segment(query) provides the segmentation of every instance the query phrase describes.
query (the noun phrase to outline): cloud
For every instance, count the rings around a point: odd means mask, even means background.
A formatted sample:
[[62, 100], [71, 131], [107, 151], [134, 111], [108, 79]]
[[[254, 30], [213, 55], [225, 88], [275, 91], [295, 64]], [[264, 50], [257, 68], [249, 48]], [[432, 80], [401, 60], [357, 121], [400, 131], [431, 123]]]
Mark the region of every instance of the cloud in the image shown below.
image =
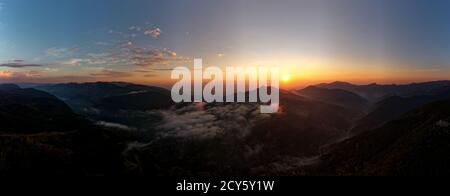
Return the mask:
[[108, 53], [88, 54], [81, 58], [75, 58], [69, 59], [59, 62], [60, 65], [72, 66], [93, 65], [104, 65], [108, 66], [115, 65], [119, 66], [122, 65], [134, 65], [138, 66], [147, 67], [161, 65], [167, 65], [173, 62], [181, 61], [183, 58], [178, 58], [177, 53], [173, 51], [167, 49], [147, 48], [140, 48], [136, 47], [130, 42], [123, 45], [121, 50], [113, 53]]
[[[151, 37], [156, 38], [160, 37], [162, 33], [161, 29], [156, 27], [152, 28], [150, 27], [150, 23], [147, 22], [145, 26], [142, 27], [133, 25], [128, 28], [128, 31], [133, 31], [130, 33], [124, 33], [112, 30], [109, 31], [110, 34], [114, 34], [119, 36], [118, 41], [116, 46], [119, 46], [119, 48], [114, 48], [112, 53], [108, 56], [104, 56], [96, 59], [97, 63], [103, 61], [102, 65], [134, 65], [138, 66], [147, 67], [162, 65], [168, 65], [175, 62], [187, 62], [187, 59], [182, 59], [184, 58], [178, 56], [176, 52], [166, 48], [160, 48], [146, 45], [145, 47], [135, 43], [136, 32], [140, 32], [147, 36]], [[92, 62], [93, 57], [84, 57], [85, 61], [84, 63], [88, 62]]]
[[144, 33], [144, 35], [155, 38], [157, 38], [161, 36], [162, 32], [160, 28], [154, 28], [152, 29], [146, 30]]
[[4, 71], [0, 71], [0, 78], [5, 79], [18, 79], [33, 78], [37, 78], [42, 76], [42, 74], [40, 71], [32, 70], [27, 72], [22, 72]]
[[88, 62], [84, 59], [78, 58], [74, 58], [72, 59], [66, 60], [59, 63], [59, 64], [64, 65], [73, 66], [77, 65], [81, 65], [83, 63]]
[[124, 56], [108, 53], [88, 53], [90, 54], [86, 54], [83, 58], [74, 58], [62, 61], [58, 64], [63, 65], [71, 66], [94, 65], [109, 65], [126, 64], [127, 62], [126, 58], [122, 57]]
[[33, 70], [31, 71], [30, 71], [24, 75], [27, 77], [41, 77], [42, 75], [43, 74], [39, 71]]
[[59, 57], [63, 56], [70, 55], [80, 50], [80, 48], [76, 47], [72, 47], [74, 48], [50, 48], [45, 51], [46, 56], [55, 57]]
[[57, 72], [60, 70], [57, 68], [48, 68], [48, 67], [44, 69], [44, 71], [49, 73], [52, 72]]
[[157, 71], [172, 71], [177, 68], [174, 68], [176, 67], [172, 68], [152, 68], [152, 70]]
[[226, 56], [226, 54], [220, 53], [219, 54], [218, 52], [217, 57], [221, 58]]
[[178, 58], [177, 53], [168, 49], [148, 48], [135, 47], [134, 45], [130, 44], [123, 48], [126, 50], [126, 54], [127, 54], [130, 62], [135, 65], [140, 66], [145, 66], [145, 67], [161, 65], [167, 65], [171, 63], [171, 62], [183, 60], [180, 58]]
[[142, 76], [148, 78], [155, 77], [158, 75], [154, 74], [146, 74]]
[[207, 105], [203, 103], [196, 103], [182, 108], [160, 111], [163, 121], [158, 128], [164, 130], [160, 133], [162, 137], [184, 138], [197, 139], [209, 139], [229, 133], [234, 133], [243, 138], [249, 134], [252, 127], [255, 123], [265, 118], [270, 117], [266, 114], [261, 114], [259, 111], [259, 104], [221, 104]]
[[53, 76], [49, 75], [44, 75], [44, 72], [39, 72], [41, 73], [30, 71], [32, 72], [20, 72], [4, 71], [0, 71], [0, 81], [4, 83], [61, 83], [84, 82], [96, 82], [101, 81], [110, 82], [117, 81], [117, 78], [111, 77], [107, 77], [103, 74], [104, 76], [78, 75], [73, 74]]
[[119, 35], [123, 35], [123, 33], [119, 31], [111, 30], [109, 30], [108, 33], [111, 34]]
[[100, 46], [108, 46], [112, 44], [105, 42], [104, 42], [96, 42], [93, 44]]
[[62, 76], [43, 77], [35, 78], [17, 78], [13, 81], [23, 82], [40, 83], [40, 82], [49, 83], [61, 83], [80, 82], [80, 81], [87, 82], [95, 82], [99, 81], [97, 77], [88, 76], [72, 75], [66, 75]]
[[136, 26], [133, 26], [129, 27], [130, 32], [131, 31], [135, 31], [139, 32], [143, 29], [140, 27]]
[[37, 64], [33, 64], [25, 63], [25, 61], [21, 60], [14, 60], [10, 63], [6, 63], [0, 64], [0, 67], [18, 68], [33, 67], [40, 67], [45, 65]]
[[154, 71], [150, 70], [146, 70], [138, 69], [139, 70], [134, 70], [134, 72], [139, 73], [151, 73]]
[[10, 71], [0, 71], [0, 78], [8, 78], [12, 76], [12, 72]]
[[142, 76], [148, 78], [152, 77], [156, 77], [158, 75], [153, 73], [155, 72], [152, 70], [148, 70], [138, 69], [133, 71], [136, 73], [140, 73], [145, 75]]
[[129, 126], [117, 123], [106, 122], [104, 121], [100, 121], [96, 123], [98, 125], [111, 128], [119, 129], [127, 131], [131, 131], [136, 130], [136, 128], [130, 127]]
[[132, 74], [125, 72], [116, 71], [109, 69], [103, 69], [98, 73], [94, 73], [90, 74], [90, 76], [99, 77], [110, 77], [119, 78], [132, 76]]
[[[139, 66], [143, 67], [162, 66], [166, 66], [176, 62], [188, 62], [187, 58], [179, 57], [176, 52], [166, 48], [159, 48], [150, 46], [142, 47], [138, 44], [134, 44], [134, 36], [112, 30], [110, 30], [109, 34], [115, 34], [120, 36], [119, 40], [113, 43], [95, 42], [94, 44], [103, 46], [110, 45], [112, 49], [105, 53], [96, 53], [84, 54], [73, 58], [62, 60], [58, 62], [60, 65], [73, 66], [89, 66], [100, 65], [105, 67], [110, 66]], [[69, 49], [63, 48], [51, 48], [46, 51], [48, 56], [62, 56], [65, 54], [70, 54], [79, 50], [79, 48], [73, 48]], [[144, 32], [145, 35], [156, 38], [160, 36], [162, 32], [160, 28], [153, 28]], [[130, 31], [143, 31], [144, 28], [137, 26], [132, 26], [127, 29]], [[145, 77], [153, 77], [153, 75], [147, 73]]]

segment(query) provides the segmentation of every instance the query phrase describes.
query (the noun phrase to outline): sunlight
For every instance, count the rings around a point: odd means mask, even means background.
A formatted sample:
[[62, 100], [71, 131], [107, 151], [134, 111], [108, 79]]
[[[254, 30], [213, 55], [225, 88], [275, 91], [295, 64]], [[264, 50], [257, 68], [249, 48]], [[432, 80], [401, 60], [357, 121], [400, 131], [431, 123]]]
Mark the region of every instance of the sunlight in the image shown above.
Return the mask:
[[11, 77], [12, 73], [9, 71], [0, 71], [0, 78], [7, 78]]
[[290, 75], [283, 75], [282, 77], [282, 81], [285, 82], [289, 82], [290, 80]]

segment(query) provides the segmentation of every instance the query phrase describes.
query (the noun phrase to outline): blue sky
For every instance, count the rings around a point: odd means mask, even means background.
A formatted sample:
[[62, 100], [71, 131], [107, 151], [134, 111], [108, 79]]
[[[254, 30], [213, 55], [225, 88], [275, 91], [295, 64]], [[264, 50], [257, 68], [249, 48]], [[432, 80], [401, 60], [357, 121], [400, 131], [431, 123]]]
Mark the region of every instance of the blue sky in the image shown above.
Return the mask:
[[[357, 82], [371, 82], [364, 79], [380, 82], [405, 82], [417, 80], [448, 79], [450, 64], [450, 1], [445, 0], [243, 0], [40, 0], [0, 0], [0, 81], [46, 82], [120, 80], [150, 84], [167, 82], [167, 69], [184, 64], [189, 65], [193, 57], [202, 57], [207, 65], [227, 66], [274, 65], [282, 66], [300, 82], [305, 81], [315, 82], [341, 79]], [[361, 77], [362, 72], [369, 76]]]

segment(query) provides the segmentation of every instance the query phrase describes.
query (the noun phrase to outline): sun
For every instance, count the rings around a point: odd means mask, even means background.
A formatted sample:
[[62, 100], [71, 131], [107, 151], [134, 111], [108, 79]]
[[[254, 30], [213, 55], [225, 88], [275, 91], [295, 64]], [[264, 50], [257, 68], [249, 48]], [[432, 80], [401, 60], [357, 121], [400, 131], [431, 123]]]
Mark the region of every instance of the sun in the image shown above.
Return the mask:
[[290, 76], [288, 75], [283, 75], [282, 78], [283, 83], [284, 82], [288, 82], [290, 80]]

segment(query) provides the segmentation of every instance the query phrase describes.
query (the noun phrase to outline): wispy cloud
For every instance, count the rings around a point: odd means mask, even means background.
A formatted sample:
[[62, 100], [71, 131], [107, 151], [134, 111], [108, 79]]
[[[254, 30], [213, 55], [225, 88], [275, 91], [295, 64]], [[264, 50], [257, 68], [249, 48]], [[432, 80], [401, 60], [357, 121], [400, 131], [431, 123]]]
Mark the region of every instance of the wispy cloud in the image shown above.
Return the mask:
[[81, 49], [77, 47], [69, 48], [58, 48], [52, 47], [54, 48], [50, 48], [45, 51], [46, 56], [55, 57], [59, 57], [63, 56], [70, 55], [80, 50]]
[[99, 81], [98, 77], [89, 76], [73, 75], [50, 76], [44, 76], [43, 74], [38, 77], [27, 77], [27, 73], [17, 73], [5, 71], [0, 71], [0, 81], [2, 82], [15, 83], [59, 83], [80, 82], [80, 81], [87, 82], [94, 82]]
[[93, 44], [100, 46], [108, 46], [112, 44], [105, 42], [104, 42], [96, 42]]
[[156, 77], [158, 75], [154, 74], [146, 74], [142, 76], [146, 78]]
[[111, 30], [108, 31], [109, 34], [118, 35], [123, 35], [123, 33], [119, 31], [116, 31], [111, 29]]
[[121, 44], [121, 52], [114, 54], [114, 58], [128, 61], [123, 63], [129, 64], [138, 66], [149, 67], [161, 65], [168, 65], [174, 62], [179, 62], [187, 60], [179, 56], [176, 52], [166, 48], [158, 48], [150, 46], [148, 47], [137, 47], [133, 41], [128, 41]]
[[162, 33], [162, 30], [159, 28], [155, 28], [147, 30], [144, 33], [144, 35], [151, 37], [156, 38], [160, 37]]
[[104, 121], [100, 121], [96, 123], [98, 125], [111, 128], [124, 130], [129, 131], [136, 130], [136, 128], [130, 127], [129, 126], [117, 123], [108, 122]]
[[[83, 66], [83, 68], [94, 68], [100, 66], [104, 68], [103, 70], [98, 70], [88, 73], [88, 77], [106, 78], [123, 77], [128, 77], [133, 75], [133, 73], [142, 77], [156, 77], [155, 67], [161, 66], [165, 69], [170, 69], [167, 66], [174, 64], [172, 63], [187, 62], [188, 58], [179, 57], [176, 52], [166, 48], [160, 48], [148, 45], [142, 46], [135, 37], [143, 34], [146, 36], [157, 38], [161, 36], [162, 30], [159, 28], [148, 28], [149, 24], [142, 27], [138, 26], [130, 26], [127, 30], [123, 31], [110, 30], [109, 34], [117, 36], [113, 41], [107, 42], [93, 42], [97, 48], [100, 46], [110, 46], [107, 51], [98, 50], [98, 53], [81, 53], [73, 56], [67, 56], [81, 50], [78, 48], [51, 48], [46, 51], [47, 56], [58, 57], [66, 56], [68, 57], [65, 59], [55, 63], [56, 65], [65, 66]], [[130, 71], [117, 71], [117, 67], [122, 67], [125, 66], [139, 66], [140, 68]]]
[[10, 71], [0, 71], [0, 78], [8, 78], [12, 76], [12, 72]]
[[140, 27], [136, 26], [133, 26], [129, 27], [130, 32], [131, 31], [135, 31], [139, 32], [143, 29]]
[[8, 71], [0, 71], [0, 78], [3, 79], [17, 79], [34, 78], [38, 78], [42, 76], [42, 72], [40, 71], [35, 70], [31, 70], [31, 71], [22, 72]]
[[13, 60], [13, 61], [6, 63], [4, 63], [0, 64], [0, 67], [18, 68], [31, 67], [38, 67], [45, 66], [40, 64], [35, 64], [25, 63], [25, 61], [23, 60]]
[[132, 41], [127, 41], [114, 49], [114, 52], [94, 53], [90, 53], [76, 58], [72, 58], [60, 61], [59, 64], [65, 66], [91, 66], [95, 65], [112, 66], [131, 66], [152, 67], [163, 65], [168, 65], [174, 62], [180, 62], [186, 60], [178, 56], [176, 52], [169, 49], [164, 48], [164, 49], [149, 47], [136, 47]]
[[42, 75], [41, 71], [31, 70], [33, 71], [30, 71], [26, 73], [25, 74], [26, 77], [41, 77]]
[[164, 137], [201, 139], [208, 139], [225, 134], [225, 133], [236, 132], [241, 137], [247, 136], [250, 132], [251, 128], [254, 124], [270, 116], [259, 113], [259, 108], [257, 104], [220, 104], [213, 107], [208, 107], [203, 103], [198, 103], [177, 109], [174, 108], [160, 112], [164, 120], [158, 128], [162, 129], [161, 135]]
[[60, 62], [61, 65], [73, 66], [80, 65], [85, 62], [87, 61], [85, 59], [77, 58], [72, 58], [74, 59], [70, 59]]
[[138, 70], [134, 70], [134, 72], [139, 74], [143, 74], [143, 77], [149, 78], [151, 77], [155, 77], [158, 75], [154, 73], [156, 71], [152, 70], [148, 70], [140, 69], [136, 69]]
[[154, 71], [152, 70], [147, 70], [137, 69], [139, 70], [134, 70], [134, 72], [139, 73], [151, 73]]
[[70, 66], [82, 66], [87, 65], [85, 66], [100, 65], [116, 65], [122, 63], [126, 64], [128, 62], [127, 61], [123, 56], [110, 53], [90, 53], [83, 56], [85, 57], [79, 58], [73, 58], [65, 60], [64, 60], [58, 63], [61, 65]]
[[179, 60], [177, 57], [177, 53], [168, 49], [147, 48], [131, 47], [133, 48], [129, 48], [130, 59], [133, 64], [140, 66], [147, 66], [166, 65], [173, 61]]
[[109, 69], [103, 69], [98, 73], [94, 73], [90, 74], [90, 76], [99, 77], [108, 77], [119, 78], [128, 77], [132, 76], [132, 74], [125, 72], [116, 71]]

